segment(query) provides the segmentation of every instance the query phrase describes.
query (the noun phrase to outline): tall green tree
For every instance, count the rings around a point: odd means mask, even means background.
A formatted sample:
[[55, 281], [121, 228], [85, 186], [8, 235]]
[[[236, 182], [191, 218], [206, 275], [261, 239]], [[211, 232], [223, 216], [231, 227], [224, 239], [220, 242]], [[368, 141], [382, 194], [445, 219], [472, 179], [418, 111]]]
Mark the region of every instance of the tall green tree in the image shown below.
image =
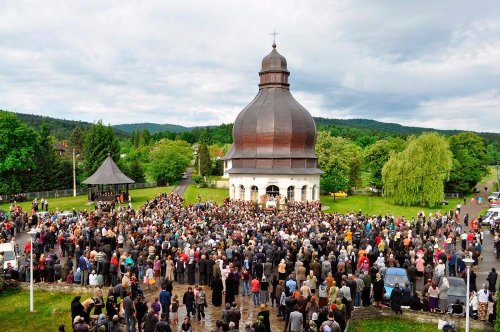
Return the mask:
[[[341, 137], [333, 137], [327, 132], [319, 132], [317, 138], [316, 149], [316, 153], [318, 157], [318, 165], [320, 169], [324, 171], [322, 184], [326, 186], [321, 188], [327, 191], [346, 190], [359, 185], [360, 181], [361, 167], [362, 163], [360, 147], [356, 145], [348, 140]], [[330, 185], [335, 182], [335, 186]]]
[[198, 148], [199, 158], [200, 165], [197, 166], [200, 167], [200, 171], [202, 176], [208, 176], [211, 174], [212, 170], [212, 162], [208, 147], [206, 143], [200, 143]]
[[463, 132], [449, 137], [450, 149], [453, 154], [453, 165], [449, 178], [444, 185], [447, 192], [457, 192], [463, 194], [471, 191], [483, 177], [488, 173], [487, 162], [487, 154], [484, 139], [472, 132]]
[[182, 174], [190, 163], [192, 154], [191, 147], [187, 142], [178, 140], [179, 141], [174, 141], [163, 139], [153, 145], [151, 152], [150, 161], [146, 171], [149, 180], [151, 180], [165, 183], [177, 179], [179, 179]]
[[406, 145], [405, 141], [399, 138], [392, 138], [388, 139], [384, 139], [380, 140], [373, 144], [367, 147], [363, 151], [363, 156], [364, 164], [366, 168], [370, 173], [370, 182], [378, 188], [382, 188], [383, 184], [382, 179], [382, 169], [384, 165], [389, 159], [392, 153], [400, 152], [404, 149]]
[[141, 144], [146, 146], [150, 144], [151, 140], [151, 135], [150, 131], [146, 128], [142, 131], [142, 137]]
[[6, 194], [27, 191], [28, 184], [26, 178], [30, 173], [36, 169], [35, 157], [39, 140], [39, 136], [37, 132], [23, 123], [12, 113], [0, 111], [0, 194]]
[[423, 205], [432, 207], [440, 203], [444, 197], [444, 181], [447, 178], [452, 167], [452, 154], [450, 150], [448, 141], [443, 137], [436, 133], [425, 133], [416, 138], [411, 138], [406, 148], [401, 152], [392, 155], [389, 160], [384, 166], [382, 170], [382, 178], [384, 186], [384, 194], [387, 199], [396, 204], [408, 206], [413, 205], [419, 206]]
[[36, 191], [56, 189], [58, 186], [58, 179], [54, 177], [53, 171], [60, 167], [60, 161], [54, 146], [54, 140], [50, 135], [50, 130], [44, 120], [39, 128], [39, 142], [36, 148], [36, 152], [33, 158], [36, 165], [34, 171], [30, 172], [30, 176], [26, 179], [30, 186], [30, 191]]
[[69, 141], [71, 147], [75, 149], [76, 153], [79, 153], [83, 151], [84, 142], [85, 138], [85, 132], [79, 127], [75, 127], [71, 133]]
[[113, 130], [110, 126], [104, 126], [101, 121], [100, 121], [90, 127], [86, 133], [85, 136], [83, 151], [83, 158], [84, 156], [83, 165], [84, 171], [87, 176], [92, 175], [107, 157], [108, 153], [115, 161], [118, 161], [120, 156], [119, 153], [120, 149], [119, 145], [119, 141]]

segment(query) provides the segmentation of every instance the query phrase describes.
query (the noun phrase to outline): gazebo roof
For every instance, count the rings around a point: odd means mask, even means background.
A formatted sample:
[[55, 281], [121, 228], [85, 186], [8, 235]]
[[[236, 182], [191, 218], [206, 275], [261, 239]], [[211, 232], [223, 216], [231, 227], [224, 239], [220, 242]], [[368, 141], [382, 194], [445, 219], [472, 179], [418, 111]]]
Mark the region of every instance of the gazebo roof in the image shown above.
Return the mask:
[[135, 183], [135, 181], [124, 175], [110, 156], [108, 156], [95, 173], [82, 182], [85, 184], [93, 185], [102, 184], [122, 184]]

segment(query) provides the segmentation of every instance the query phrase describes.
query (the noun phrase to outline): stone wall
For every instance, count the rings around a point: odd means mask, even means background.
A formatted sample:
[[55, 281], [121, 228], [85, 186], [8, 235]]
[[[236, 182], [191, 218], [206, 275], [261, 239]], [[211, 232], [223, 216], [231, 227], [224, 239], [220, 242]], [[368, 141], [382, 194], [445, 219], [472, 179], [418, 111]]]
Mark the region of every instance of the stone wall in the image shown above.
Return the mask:
[[[93, 294], [94, 291], [94, 287], [88, 286], [82, 286], [74, 284], [72, 285], [64, 283], [55, 283], [51, 284], [43, 283], [34, 283], [33, 287], [35, 291], [41, 291], [60, 292], [78, 294]], [[30, 283], [19, 283], [20, 287], [24, 290], [30, 291]], [[107, 295], [107, 289], [106, 286], [103, 290], [104, 294]]]

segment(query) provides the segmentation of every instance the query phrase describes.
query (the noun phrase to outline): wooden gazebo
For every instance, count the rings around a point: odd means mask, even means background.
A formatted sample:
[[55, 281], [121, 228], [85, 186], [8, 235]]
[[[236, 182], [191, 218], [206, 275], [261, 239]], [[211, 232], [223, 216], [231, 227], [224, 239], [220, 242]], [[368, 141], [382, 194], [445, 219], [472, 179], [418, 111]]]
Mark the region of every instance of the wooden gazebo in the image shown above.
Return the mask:
[[126, 176], [119, 168], [109, 154], [108, 156], [95, 173], [82, 182], [88, 185], [88, 200], [93, 201], [99, 198], [101, 198], [96, 200], [107, 200], [106, 197], [96, 197], [93, 192], [93, 187], [97, 185], [96, 193], [103, 192], [105, 185], [114, 185], [114, 192], [116, 193], [118, 190], [118, 185], [126, 184], [126, 192], [128, 193], [129, 188], [129, 184], [135, 183], [135, 181]]

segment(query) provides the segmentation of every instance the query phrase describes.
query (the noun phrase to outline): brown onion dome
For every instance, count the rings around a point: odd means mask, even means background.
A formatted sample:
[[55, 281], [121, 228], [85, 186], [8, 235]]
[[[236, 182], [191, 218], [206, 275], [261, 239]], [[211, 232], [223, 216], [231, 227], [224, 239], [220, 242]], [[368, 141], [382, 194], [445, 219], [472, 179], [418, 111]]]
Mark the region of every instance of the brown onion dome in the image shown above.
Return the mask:
[[301, 169], [310, 169], [305, 173], [318, 173], [322, 172], [317, 168], [317, 157], [314, 150], [316, 138], [316, 126], [313, 118], [303, 106], [295, 100], [289, 90], [288, 78], [290, 74], [287, 68], [287, 60], [277, 52], [275, 43], [273, 49], [262, 61], [262, 67], [260, 73], [259, 92], [252, 102], [240, 112], [235, 121], [233, 129], [233, 145], [224, 159], [232, 159], [232, 168], [229, 173], [244, 172], [249, 169], [255, 168], [264, 169], [281, 169], [286, 168]]

